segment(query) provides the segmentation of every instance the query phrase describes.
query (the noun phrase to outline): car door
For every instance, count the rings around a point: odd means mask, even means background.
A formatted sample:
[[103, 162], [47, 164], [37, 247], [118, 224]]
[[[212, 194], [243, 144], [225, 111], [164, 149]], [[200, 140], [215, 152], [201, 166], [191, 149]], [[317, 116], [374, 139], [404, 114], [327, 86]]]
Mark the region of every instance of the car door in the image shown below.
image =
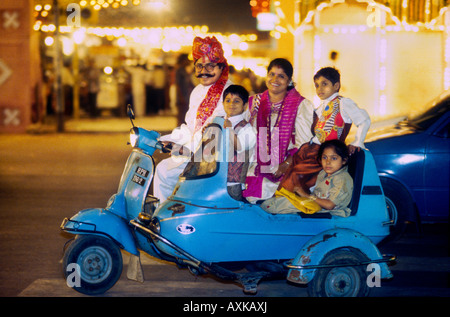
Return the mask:
[[443, 119], [430, 136], [427, 141], [426, 155], [424, 169], [425, 200], [428, 220], [448, 218], [449, 214], [449, 193], [450, 181], [449, 176], [450, 170], [449, 166], [450, 158], [450, 145], [449, 140], [450, 130], [450, 118], [449, 113], [443, 115]]

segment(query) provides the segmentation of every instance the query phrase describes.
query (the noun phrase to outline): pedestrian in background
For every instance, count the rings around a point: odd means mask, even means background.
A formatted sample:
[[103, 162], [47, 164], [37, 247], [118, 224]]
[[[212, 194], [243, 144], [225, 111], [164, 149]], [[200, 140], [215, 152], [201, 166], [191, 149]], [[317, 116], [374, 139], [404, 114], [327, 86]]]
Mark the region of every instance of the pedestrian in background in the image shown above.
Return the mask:
[[178, 125], [184, 124], [185, 115], [189, 108], [189, 97], [191, 93], [194, 88], [194, 84], [192, 78], [192, 73], [193, 69], [192, 64], [189, 60], [187, 54], [181, 54], [178, 59], [177, 63], [177, 67], [175, 75], [176, 95], [176, 105], [178, 112], [177, 119], [178, 117]]

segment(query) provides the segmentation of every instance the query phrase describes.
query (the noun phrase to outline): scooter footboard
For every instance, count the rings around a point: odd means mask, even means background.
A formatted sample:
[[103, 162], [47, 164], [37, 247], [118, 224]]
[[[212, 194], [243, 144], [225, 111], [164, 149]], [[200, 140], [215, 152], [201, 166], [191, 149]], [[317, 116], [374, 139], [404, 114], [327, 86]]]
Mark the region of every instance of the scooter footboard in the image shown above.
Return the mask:
[[308, 284], [314, 277], [317, 269], [323, 268], [328, 266], [321, 263], [327, 253], [333, 250], [349, 248], [359, 250], [368, 260], [357, 264], [358, 265], [368, 265], [371, 263], [379, 263], [381, 272], [380, 277], [384, 279], [392, 278], [392, 274], [386, 262], [395, 261], [395, 256], [386, 257], [381, 254], [376, 246], [370, 239], [356, 231], [349, 229], [336, 228], [328, 230], [315, 236], [305, 244], [294, 259], [286, 265], [289, 270], [287, 278], [289, 281], [300, 284]]
[[104, 209], [97, 208], [95, 209], [87, 209], [79, 212], [69, 219], [65, 218], [60, 227], [63, 231], [73, 234], [93, 234], [105, 236], [113, 240], [123, 249], [130, 253], [138, 256], [139, 254], [131, 229], [125, 220], [111, 213]]

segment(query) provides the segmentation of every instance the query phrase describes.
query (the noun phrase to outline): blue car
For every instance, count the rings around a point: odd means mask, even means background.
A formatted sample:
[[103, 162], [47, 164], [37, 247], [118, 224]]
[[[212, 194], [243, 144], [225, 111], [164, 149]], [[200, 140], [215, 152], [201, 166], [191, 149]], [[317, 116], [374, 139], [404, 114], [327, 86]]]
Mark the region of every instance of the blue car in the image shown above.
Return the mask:
[[382, 185], [391, 219], [394, 224], [392, 235], [398, 234], [404, 230], [407, 222], [413, 222], [417, 224], [428, 222], [448, 222], [449, 212], [449, 179], [450, 145], [449, 141], [450, 127], [450, 94], [446, 93], [437, 98], [424, 108], [424, 112], [416, 116], [403, 120], [394, 126], [378, 132], [372, 137], [366, 138], [366, 146], [372, 154], [375, 160]]

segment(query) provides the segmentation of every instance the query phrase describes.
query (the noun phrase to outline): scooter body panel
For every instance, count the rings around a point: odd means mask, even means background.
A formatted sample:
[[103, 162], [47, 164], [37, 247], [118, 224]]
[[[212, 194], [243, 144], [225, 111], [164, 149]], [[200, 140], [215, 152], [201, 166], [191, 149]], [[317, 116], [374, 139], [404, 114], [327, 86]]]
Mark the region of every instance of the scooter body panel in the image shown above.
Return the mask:
[[133, 149], [129, 156], [119, 184], [118, 192], [111, 197], [106, 209], [115, 214], [127, 219], [133, 219], [141, 212], [143, 207], [153, 178], [155, 166], [153, 158], [139, 149]]

